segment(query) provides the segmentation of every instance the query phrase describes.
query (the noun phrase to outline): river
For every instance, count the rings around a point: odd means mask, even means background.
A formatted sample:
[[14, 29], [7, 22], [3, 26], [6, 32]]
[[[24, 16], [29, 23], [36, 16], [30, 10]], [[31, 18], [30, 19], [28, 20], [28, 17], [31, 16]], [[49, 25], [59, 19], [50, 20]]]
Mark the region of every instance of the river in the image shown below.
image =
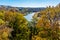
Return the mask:
[[29, 21], [31, 21], [32, 17], [35, 13], [36, 12], [32, 12], [32, 13], [27, 14], [29, 15], [23, 16]]

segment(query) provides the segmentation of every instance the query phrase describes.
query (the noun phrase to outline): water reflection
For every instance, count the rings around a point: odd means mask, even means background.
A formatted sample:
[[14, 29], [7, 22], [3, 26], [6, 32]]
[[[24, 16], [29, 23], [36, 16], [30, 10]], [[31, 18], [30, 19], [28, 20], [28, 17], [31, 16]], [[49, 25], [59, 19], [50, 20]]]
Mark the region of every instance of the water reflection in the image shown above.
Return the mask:
[[29, 14], [25, 16], [24, 17], [29, 21], [31, 21], [32, 17], [35, 13], [34, 12]]

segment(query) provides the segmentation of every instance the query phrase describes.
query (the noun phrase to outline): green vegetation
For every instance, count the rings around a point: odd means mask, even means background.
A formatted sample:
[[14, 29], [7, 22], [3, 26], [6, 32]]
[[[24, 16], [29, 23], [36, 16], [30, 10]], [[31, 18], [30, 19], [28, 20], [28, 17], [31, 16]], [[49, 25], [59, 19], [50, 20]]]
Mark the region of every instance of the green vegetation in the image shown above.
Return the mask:
[[22, 13], [15, 11], [13, 10], [15, 9], [11, 10], [11, 9], [7, 11], [8, 10], [0, 10], [0, 40], [60, 40], [60, 5], [59, 5], [55, 7], [50, 7], [50, 6], [45, 9], [45, 10], [39, 12], [39, 14], [38, 12], [36, 16], [36, 13], [33, 17], [32, 21], [30, 21], [26, 20], [26, 19]]

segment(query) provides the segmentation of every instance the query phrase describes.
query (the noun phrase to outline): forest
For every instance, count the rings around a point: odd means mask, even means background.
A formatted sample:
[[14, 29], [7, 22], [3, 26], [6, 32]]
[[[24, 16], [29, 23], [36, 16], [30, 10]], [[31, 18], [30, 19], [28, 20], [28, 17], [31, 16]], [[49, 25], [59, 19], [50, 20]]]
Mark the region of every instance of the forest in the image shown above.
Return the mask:
[[[7, 10], [4, 8], [0, 8], [0, 40], [60, 40], [60, 4], [56, 5], [55, 8], [53, 5], [52, 7], [50, 6], [45, 8], [47, 9], [41, 10], [38, 12], [37, 12], [33, 15], [33, 19], [30, 21], [29, 21], [23, 16], [26, 16], [22, 13], [17, 11], [13, 8], [12, 10], [12, 8], [8, 10]], [[36, 14], [37, 14], [37, 15], [36, 16]]]

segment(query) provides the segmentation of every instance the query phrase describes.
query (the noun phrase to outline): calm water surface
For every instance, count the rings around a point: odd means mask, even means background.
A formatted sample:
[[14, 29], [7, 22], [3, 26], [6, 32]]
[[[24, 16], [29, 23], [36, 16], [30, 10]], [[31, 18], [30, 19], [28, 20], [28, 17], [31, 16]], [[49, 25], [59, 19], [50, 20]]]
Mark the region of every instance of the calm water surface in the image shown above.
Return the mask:
[[25, 16], [24, 17], [29, 21], [31, 21], [32, 17], [35, 13], [36, 12], [34, 12], [29, 14]]

